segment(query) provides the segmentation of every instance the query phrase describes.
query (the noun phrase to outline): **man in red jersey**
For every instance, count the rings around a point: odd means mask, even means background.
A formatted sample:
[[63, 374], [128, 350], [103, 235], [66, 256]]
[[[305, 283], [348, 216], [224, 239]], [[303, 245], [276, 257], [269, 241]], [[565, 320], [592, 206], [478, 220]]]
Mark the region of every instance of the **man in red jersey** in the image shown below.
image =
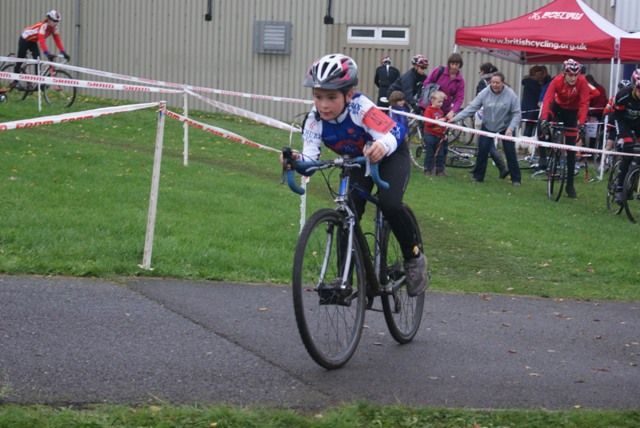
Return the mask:
[[[578, 130], [583, 128], [587, 118], [590, 99], [590, 91], [588, 82], [581, 72], [581, 64], [572, 59], [568, 59], [563, 64], [563, 72], [554, 78], [550, 83], [544, 97], [540, 119], [542, 123], [552, 120], [559, 123], [563, 123], [567, 129], [565, 133], [565, 144], [576, 145]], [[567, 170], [566, 191], [569, 198], [576, 198], [576, 193], [574, 185], [574, 175], [576, 151], [567, 151]], [[545, 149], [540, 147], [540, 167], [546, 167]]]

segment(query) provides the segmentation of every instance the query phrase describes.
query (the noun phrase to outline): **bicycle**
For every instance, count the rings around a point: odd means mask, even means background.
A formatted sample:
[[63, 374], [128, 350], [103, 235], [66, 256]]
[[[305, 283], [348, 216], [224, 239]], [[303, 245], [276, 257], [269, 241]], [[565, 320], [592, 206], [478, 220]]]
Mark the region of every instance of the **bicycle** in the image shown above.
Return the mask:
[[[550, 147], [547, 159], [546, 175], [547, 185], [547, 195], [548, 199], [556, 201], [560, 199], [568, 175], [567, 166], [567, 153], [566, 149], [555, 147]], [[566, 128], [562, 122], [550, 122], [545, 128], [541, 127], [539, 134], [544, 141], [550, 141], [561, 146], [565, 144], [565, 131], [576, 129]], [[573, 172], [574, 176], [579, 170], [577, 167]]]
[[617, 188], [617, 177], [618, 177], [621, 165], [621, 159], [616, 159], [619, 157], [615, 157], [615, 159], [610, 159], [613, 166], [609, 169], [608, 174], [607, 184], [606, 203], [607, 209], [610, 211], [615, 212], [615, 214], [620, 214], [624, 208], [624, 204], [615, 204], [615, 196]]
[[[634, 156], [631, 161], [626, 175], [624, 179], [623, 190], [624, 199], [622, 204], [629, 220], [634, 223], [637, 223], [640, 218], [640, 159], [636, 156]], [[640, 154], [640, 147], [634, 134], [633, 139], [633, 154]]]
[[[382, 311], [391, 336], [400, 344], [409, 343], [417, 333], [421, 322], [425, 298], [425, 292], [413, 297], [407, 295], [402, 253], [397, 241], [383, 215], [375, 195], [360, 190], [364, 197], [376, 207], [373, 233], [364, 233], [349, 201], [349, 194], [353, 184], [350, 179], [353, 168], [362, 168], [366, 161], [364, 157], [341, 157], [326, 161], [293, 161], [290, 149], [284, 148], [283, 155], [287, 183], [292, 191], [302, 195], [305, 191], [297, 185], [293, 173], [294, 169], [306, 175], [314, 171], [321, 171], [329, 190], [334, 196], [336, 207], [318, 210], [307, 220], [299, 236], [295, 250], [292, 279], [293, 303], [298, 330], [306, 350], [315, 362], [326, 369], [336, 369], [345, 365], [355, 352], [362, 334], [366, 310]], [[338, 192], [332, 189], [329, 176], [324, 170], [340, 170]], [[372, 178], [379, 188], [388, 188], [388, 183], [380, 180], [375, 163], [371, 168]], [[404, 205], [416, 228], [417, 240], [422, 248], [422, 240], [416, 219], [409, 207]], [[373, 306], [376, 296], [381, 299], [382, 309]]]
[[[40, 89], [47, 104], [54, 107], [69, 107], [74, 103], [77, 93], [77, 87], [63, 86], [55, 84], [40, 84], [33, 82], [19, 80], [14, 88], [10, 89], [9, 92], [16, 91], [22, 92], [22, 100]], [[58, 69], [54, 66], [49, 64], [43, 64], [40, 68], [40, 76], [53, 77], [65, 79], [72, 79], [72, 77], [67, 71]], [[20, 74], [27, 74], [38, 75], [38, 64], [25, 62], [21, 64]], [[4, 63], [0, 68], [0, 72], [14, 73], [14, 63]], [[67, 63], [63, 55], [60, 54], [55, 57], [62, 64]], [[11, 83], [12, 79], [3, 79], [0, 82], [3, 86], [7, 86]], [[12, 53], [7, 56], [16, 56]]]

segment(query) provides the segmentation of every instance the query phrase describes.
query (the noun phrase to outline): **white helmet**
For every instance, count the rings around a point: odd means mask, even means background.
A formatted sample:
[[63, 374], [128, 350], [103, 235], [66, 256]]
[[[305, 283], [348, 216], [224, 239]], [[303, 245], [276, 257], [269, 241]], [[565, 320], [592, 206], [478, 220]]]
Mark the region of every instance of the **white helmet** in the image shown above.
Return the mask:
[[50, 19], [55, 22], [59, 22], [61, 20], [61, 16], [59, 12], [57, 10], [53, 9], [48, 12], [47, 11], [46, 17]]
[[351, 57], [340, 54], [329, 54], [315, 61], [306, 73], [303, 85], [306, 87], [345, 91], [358, 84], [358, 69], [356, 64]]

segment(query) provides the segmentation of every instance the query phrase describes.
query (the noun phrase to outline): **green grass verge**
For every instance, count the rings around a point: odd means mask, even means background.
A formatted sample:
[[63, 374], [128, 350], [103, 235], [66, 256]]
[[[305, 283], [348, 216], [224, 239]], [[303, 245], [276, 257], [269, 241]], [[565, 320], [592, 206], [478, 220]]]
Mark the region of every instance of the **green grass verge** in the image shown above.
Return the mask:
[[567, 427], [584, 428], [607, 427], [637, 427], [640, 422], [640, 412], [634, 411], [618, 412], [585, 410], [566, 412], [538, 411], [499, 411], [432, 409], [415, 409], [399, 406], [380, 407], [367, 404], [351, 404], [314, 414], [304, 415], [290, 410], [274, 409], [240, 409], [226, 406], [206, 407], [187, 407], [153, 406], [134, 408], [115, 406], [103, 406], [82, 410], [74, 410], [65, 408], [0, 406], [0, 426], [15, 428], [81, 428], [153, 427], [190, 428], [364, 428], [386, 427], [475, 428], [507, 427], [530, 428]]

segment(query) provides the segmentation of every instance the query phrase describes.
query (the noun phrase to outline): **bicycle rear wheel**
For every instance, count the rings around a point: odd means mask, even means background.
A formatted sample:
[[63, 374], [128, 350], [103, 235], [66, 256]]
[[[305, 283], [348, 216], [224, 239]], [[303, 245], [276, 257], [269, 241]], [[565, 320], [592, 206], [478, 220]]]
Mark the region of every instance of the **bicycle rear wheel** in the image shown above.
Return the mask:
[[620, 163], [622, 161], [616, 161], [612, 168], [609, 171], [607, 183], [607, 188], [606, 201], [607, 209], [618, 214], [624, 209], [624, 206], [619, 204], [615, 203], [616, 184], [616, 180], [619, 173]]
[[[335, 369], [344, 365], [353, 355], [361, 337], [365, 314], [366, 300], [366, 281], [364, 264], [361, 252], [354, 239], [354, 249], [350, 266], [345, 266], [345, 250], [349, 232], [346, 228], [343, 216], [334, 210], [322, 209], [313, 214], [307, 221], [299, 237], [295, 251], [292, 284], [294, 309], [299, 332], [306, 349], [315, 362], [327, 369]], [[350, 269], [349, 279], [347, 288], [340, 287], [344, 269]]]
[[409, 150], [412, 162], [417, 167], [422, 170], [424, 170], [424, 147], [422, 129], [421, 131], [422, 122], [417, 121], [411, 125], [406, 140], [409, 144]]
[[[44, 98], [47, 104], [53, 107], [69, 107], [74, 103], [78, 88], [69, 86], [63, 86], [55, 84], [50, 85], [43, 85], [44, 93]], [[63, 70], [56, 70], [53, 77], [67, 79], [72, 79], [69, 73]]]
[[627, 216], [631, 222], [636, 223], [640, 218], [640, 168], [632, 168], [626, 175], [623, 192], [626, 197], [623, 204]]
[[[425, 292], [412, 298], [407, 294], [405, 281], [396, 286], [392, 286], [393, 282], [404, 277], [403, 256], [398, 242], [391, 230], [389, 224], [385, 221], [381, 237], [380, 247], [381, 263], [380, 281], [383, 291], [381, 296], [385, 320], [391, 335], [398, 343], [403, 344], [410, 342], [417, 333], [422, 319], [425, 297]], [[405, 209], [409, 214], [417, 232], [417, 239], [422, 251], [422, 240], [418, 224], [413, 213], [409, 207], [405, 205]]]
[[[12, 63], [5, 63], [0, 70], [1, 72], [12, 73], [13, 73], [14, 69], [14, 64]], [[8, 88], [11, 83], [12, 83], [13, 79], [7, 79], [4, 78], [0, 79], [0, 88]]]
[[547, 171], [547, 195], [550, 200], [558, 201], [560, 199], [566, 178], [566, 155], [563, 151], [555, 150], [550, 156]]

